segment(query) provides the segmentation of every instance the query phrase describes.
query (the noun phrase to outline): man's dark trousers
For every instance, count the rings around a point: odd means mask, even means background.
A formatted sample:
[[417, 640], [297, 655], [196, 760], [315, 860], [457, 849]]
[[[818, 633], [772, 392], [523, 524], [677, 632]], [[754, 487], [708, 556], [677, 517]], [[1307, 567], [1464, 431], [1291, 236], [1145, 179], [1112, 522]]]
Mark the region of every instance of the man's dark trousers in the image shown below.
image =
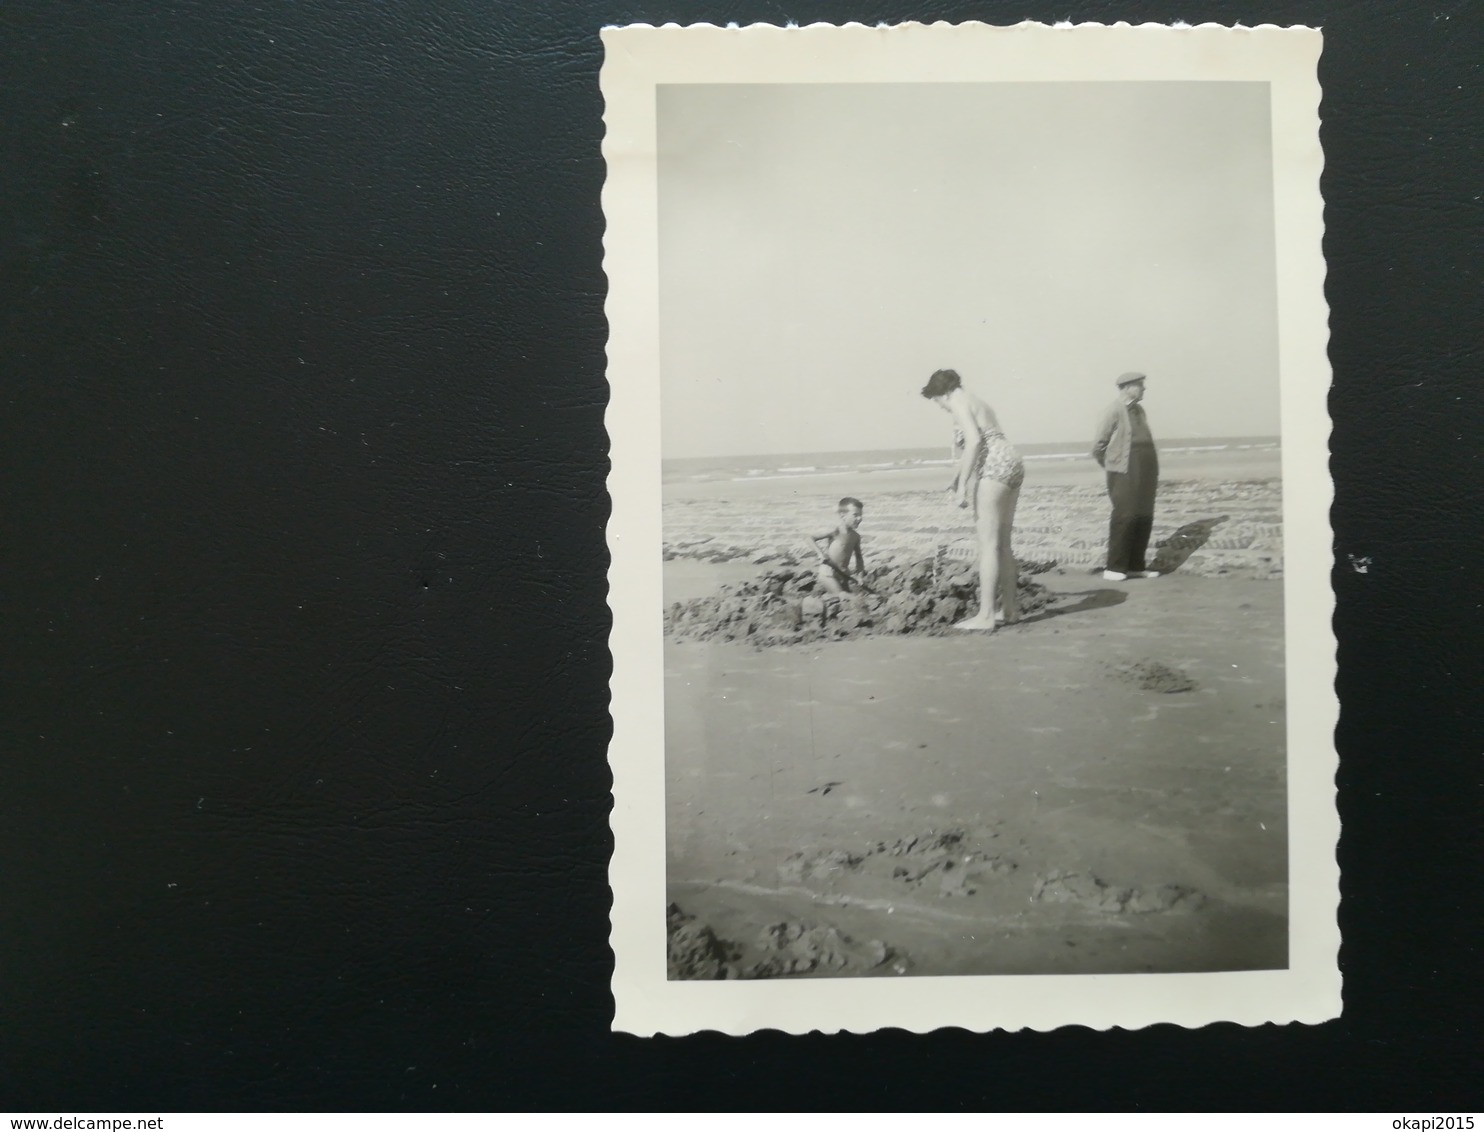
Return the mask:
[[1108, 493], [1112, 504], [1106, 569], [1129, 574], [1146, 570], [1145, 558], [1152, 527], [1159, 469], [1156, 448], [1151, 444], [1135, 444], [1130, 449], [1127, 473], [1107, 472]]

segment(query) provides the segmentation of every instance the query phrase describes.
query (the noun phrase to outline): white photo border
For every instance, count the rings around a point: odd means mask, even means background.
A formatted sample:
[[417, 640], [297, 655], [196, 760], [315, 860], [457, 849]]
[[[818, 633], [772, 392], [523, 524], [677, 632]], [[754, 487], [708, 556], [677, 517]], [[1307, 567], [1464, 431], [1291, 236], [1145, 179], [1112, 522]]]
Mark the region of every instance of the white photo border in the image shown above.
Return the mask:
[[[1051, 26], [1029, 22], [1005, 28], [984, 24], [814, 25], [799, 27], [635, 26], [603, 29], [605, 271], [607, 275], [610, 472], [611, 744], [613, 853], [611, 863], [614, 1029], [635, 1034], [870, 1031], [887, 1027], [922, 1032], [951, 1025], [969, 1030], [1140, 1027], [1157, 1024], [1322, 1022], [1340, 1014], [1335, 725], [1332, 563], [1328, 331], [1320, 174], [1318, 61], [1322, 34], [1310, 28], [1080, 24]], [[667, 981], [664, 767], [656, 85], [675, 83], [916, 83], [920, 82], [1265, 81], [1271, 90], [1282, 441], [1289, 872], [1289, 966], [1285, 970], [1182, 974], [982, 976], [797, 980]]]

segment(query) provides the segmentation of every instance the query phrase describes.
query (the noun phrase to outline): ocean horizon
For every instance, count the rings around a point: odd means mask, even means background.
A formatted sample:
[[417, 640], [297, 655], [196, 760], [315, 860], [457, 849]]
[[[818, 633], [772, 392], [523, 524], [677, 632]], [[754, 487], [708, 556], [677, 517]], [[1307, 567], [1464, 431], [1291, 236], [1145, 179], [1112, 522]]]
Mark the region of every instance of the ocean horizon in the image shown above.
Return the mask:
[[[953, 461], [947, 446], [915, 448], [704, 457], [662, 458], [662, 483], [692, 483], [796, 478], [816, 475], [867, 474], [936, 466], [950, 466]], [[1281, 446], [1280, 437], [1261, 436], [1257, 437], [1179, 438], [1159, 442], [1160, 451], [1166, 454], [1250, 450], [1278, 450]], [[1090, 460], [1086, 441], [1015, 445], [1026, 461], [1056, 461]]]

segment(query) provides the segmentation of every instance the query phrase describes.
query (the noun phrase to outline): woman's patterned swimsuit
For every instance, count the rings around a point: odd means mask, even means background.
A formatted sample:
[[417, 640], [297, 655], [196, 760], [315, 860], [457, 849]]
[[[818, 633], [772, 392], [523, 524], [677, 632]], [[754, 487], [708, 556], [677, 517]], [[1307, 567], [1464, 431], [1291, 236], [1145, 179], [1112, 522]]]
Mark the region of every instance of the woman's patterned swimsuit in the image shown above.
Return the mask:
[[[1000, 483], [1013, 490], [1021, 486], [1024, 479], [1024, 465], [1022, 457], [1002, 433], [996, 430], [985, 430], [979, 457], [972, 472], [979, 480], [990, 479]], [[963, 434], [960, 430], [955, 430], [955, 449], [961, 451], [965, 441]]]

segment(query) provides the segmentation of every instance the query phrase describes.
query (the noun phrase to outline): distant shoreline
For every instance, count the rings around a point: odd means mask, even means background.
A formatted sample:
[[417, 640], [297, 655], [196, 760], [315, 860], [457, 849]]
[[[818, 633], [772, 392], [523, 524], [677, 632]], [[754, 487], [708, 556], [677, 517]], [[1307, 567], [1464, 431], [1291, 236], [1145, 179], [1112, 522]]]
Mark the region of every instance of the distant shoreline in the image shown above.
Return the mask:
[[[875, 461], [843, 466], [820, 462], [813, 465], [787, 464], [751, 473], [718, 468], [681, 478], [666, 478], [660, 487], [665, 504], [691, 500], [746, 501], [816, 499], [822, 508], [840, 496], [877, 497], [888, 494], [943, 490], [952, 478], [951, 462], [940, 453], [933, 459], [914, 458], [912, 463]], [[1276, 442], [1245, 441], [1234, 445], [1173, 445], [1160, 447], [1161, 481], [1165, 485], [1184, 480], [1206, 483], [1264, 483], [1282, 479], [1282, 451]], [[1039, 487], [1069, 487], [1105, 491], [1104, 472], [1086, 453], [1026, 452], [1026, 492]]]
[[[952, 466], [946, 447], [828, 453], [798, 453], [662, 459], [662, 483], [667, 486], [690, 483], [749, 482], [833, 476], [872, 475]], [[1166, 456], [1230, 452], [1281, 452], [1281, 439], [1274, 437], [1234, 437], [1230, 438], [1178, 438], [1160, 443], [1161, 453]], [[1016, 445], [1026, 462], [1044, 464], [1090, 460], [1087, 448], [1071, 442]]]

